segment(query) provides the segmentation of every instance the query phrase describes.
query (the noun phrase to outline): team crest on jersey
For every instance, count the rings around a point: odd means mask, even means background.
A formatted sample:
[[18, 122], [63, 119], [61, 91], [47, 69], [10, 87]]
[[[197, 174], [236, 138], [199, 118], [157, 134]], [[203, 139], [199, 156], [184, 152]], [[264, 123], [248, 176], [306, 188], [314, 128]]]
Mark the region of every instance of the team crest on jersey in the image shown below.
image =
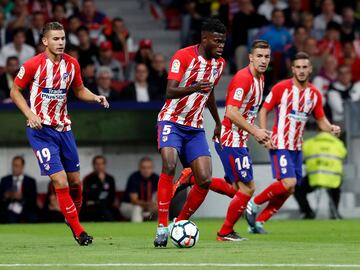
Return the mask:
[[180, 67], [180, 61], [177, 59], [175, 59], [172, 64], [171, 68], [171, 72], [174, 73], [179, 73]]
[[212, 70], [212, 73], [213, 77], [217, 77], [218, 75], [218, 69], [214, 67]]
[[17, 75], [19, 79], [22, 79], [25, 73], [25, 69], [22, 65], [18, 73], [18, 75]]
[[65, 72], [63, 75], [63, 80], [65, 80], [69, 77], [69, 73]]
[[311, 105], [312, 104], [312, 100], [310, 99], [309, 99], [306, 101], [306, 105]]
[[243, 97], [244, 91], [242, 88], [237, 88], [235, 91], [233, 98], [236, 100], [241, 101]]

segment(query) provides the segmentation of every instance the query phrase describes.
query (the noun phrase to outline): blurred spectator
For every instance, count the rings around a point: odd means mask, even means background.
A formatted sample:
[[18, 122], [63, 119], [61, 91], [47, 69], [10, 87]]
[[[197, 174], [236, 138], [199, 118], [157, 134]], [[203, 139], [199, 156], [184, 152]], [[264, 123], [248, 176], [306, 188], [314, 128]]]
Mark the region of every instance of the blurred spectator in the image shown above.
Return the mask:
[[[321, 92], [323, 99], [323, 104], [326, 104], [327, 99], [327, 95], [330, 85], [336, 81], [338, 73], [337, 72], [338, 63], [336, 58], [335, 57], [330, 55], [331, 56], [326, 57], [323, 65], [318, 74], [314, 78], [313, 83], [316, 88]], [[331, 115], [328, 115], [329, 111], [328, 113], [327, 111], [327, 115], [331, 117]]]
[[15, 76], [16, 76], [18, 72], [20, 67], [19, 60], [16, 56], [11, 56], [7, 58], [6, 63], [5, 71], [4, 73], [0, 75], [0, 101], [3, 102], [13, 102], [10, 98], [10, 90], [13, 84]]
[[303, 12], [303, 13], [301, 17], [301, 25], [304, 26], [309, 36], [313, 37], [317, 40], [321, 38], [323, 36], [317, 36], [317, 32], [314, 29], [314, 17], [312, 13], [307, 12]]
[[248, 64], [248, 45], [249, 39], [248, 34], [249, 30], [260, 28], [268, 23], [265, 17], [262, 15], [257, 14], [251, 0], [239, 0], [239, 11], [234, 15], [231, 29], [232, 43], [235, 54], [235, 58], [237, 69], [240, 69], [244, 67]]
[[329, 194], [330, 202], [329, 206], [330, 212], [330, 218], [335, 219], [340, 219], [342, 218], [338, 211], [338, 208], [340, 200], [340, 187], [342, 182], [343, 170], [343, 162], [347, 152], [343, 142], [329, 133], [322, 132], [314, 137], [306, 140], [303, 145], [303, 153], [306, 166], [306, 177], [302, 180], [301, 184], [296, 186], [294, 195], [300, 207], [304, 219], [311, 219], [315, 218], [315, 214], [306, 198], [307, 194], [313, 191], [317, 188], [327, 188], [327, 193]]
[[37, 193], [36, 180], [24, 174], [25, 161], [23, 157], [19, 156], [15, 156], [12, 161], [12, 174], [2, 178], [0, 184], [0, 218], [4, 222], [8, 223], [29, 222], [37, 222]]
[[321, 13], [315, 17], [314, 24], [314, 28], [317, 33], [318, 31], [320, 38], [323, 35], [326, 29], [329, 22], [335, 22], [341, 25], [342, 21], [342, 20], [341, 16], [335, 13], [335, 5], [333, 0], [322, 0], [321, 5]]
[[258, 11], [258, 13], [265, 16], [269, 22], [272, 18], [272, 14], [274, 9], [283, 10], [286, 8], [287, 8], [287, 4], [284, 2], [280, 0], [266, 0], [259, 6]]
[[260, 31], [258, 35], [259, 39], [263, 39], [269, 42], [269, 43], [271, 47], [272, 53], [277, 52], [282, 52], [284, 47], [291, 42], [292, 42], [292, 37], [290, 33], [287, 28], [284, 27], [284, 23], [285, 19], [284, 16], [283, 11], [278, 9], [274, 9], [272, 13], [271, 20], [271, 25], [263, 27]]
[[323, 66], [324, 58], [325, 57], [321, 56], [319, 50], [317, 46], [317, 41], [316, 39], [312, 37], [308, 37], [306, 41], [305, 40], [304, 50], [310, 57], [311, 62], [312, 64], [312, 68], [313, 68], [311, 76], [312, 78], [319, 73], [322, 66]]
[[282, 10], [284, 11], [285, 19], [285, 26], [289, 28], [293, 28], [300, 25], [301, 24], [302, 10], [302, 1], [300, 0], [289, 0], [289, 5], [286, 9]]
[[14, 30], [13, 42], [8, 43], [8, 44], [3, 47], [2, 48], [0, 52], [0, 67], [4, 67], [6, 63], [6, 59], [10, 56], [16, 56], [19, 58], [20, 64], [21, 65], [28, 59], [33, 56], [34, 56], [35, 52], [35, 49], [29, 45], [25, 44], [25, 29], [23, 28], [18, 28]]
[[96, 7], [94, 0], [83, 0], [82, 4], [82, 8], [80, 14], [80, 18], [84, 25], [89, 29], [89, 33], [92, 41], [96, 42], [101, 34], [102, 34], [103, 29], [106, 27], [110, 27], [111, 25], [111, 21], [107, 18], [105, 14], [97, 10]]
[[12, 0], [3, 0], [2, 2], [1, 0], [0, 7], [1, 9], [6, 18], [10, 16], [10, 14], [14, 7], [14, 1]]
[[79, 50], [77, 46], [73, 45], [67, 45], [66, 52], [71, 56], [78, 60], [79, 58]]
[[98, 56], [98, 48], [95, 44], [91, 42], [89, 31], [89, 29], [85, 26], [80, 26], [77, 30], [77, 34], [79, 41], [79, 62], [80, 66], [86, 65], [93, 58]]
[[49, 21], [55, 21], [61, 23], [64, 27], [66, 30], [68, 27], [68, 20], [66, 16], [66, 9], [64, 4], [60, 2], [54, 4], [52, 10], [52, 19], [51, 17]]
[[78, 28], [82, 25], [81, 21], [78, 16], [74, 15], [68, 18], [67, 29], [66, 33], [67, 37], [67, 42], [72, 45], [79, 46], [80, 43], [79, 40], [77, 32]]
[[332, 122], [342, 127], [343, 131], [345, 126], [344, 119], [344, 102], [348, 100], [355, 101], [360, 101], [360, 82], [354, 83], [352, 81], [352, 77], [350, 67], [345, 65], [343, 65], [338, 68], [338, 77], [336, 81], [329, 86], [329, 90], [327, 95], [328, 97], [328, 103], [330, 107], [332, 115]]
[[150, 39], [141, 39], [139, 43], [139, 48], [135, 55], [135, 62], [138, 63], [144, 63], [150, 71], [151, 68], [152, 58], [153, 57], [152, 42]]
[[17, 28], [26, 28], [29, 24], [30, 26], [30, 18], [27, 4], [27, 0], [15, 0], [14, 3], [14, 7], [11, 12], [10, 14], [10, 18], [8, 20], [7, 27], [9, 27], [10, 31], [12, 31]]
[[94, 63], [95, 61], [96, 68], [100, 67], [101, 66], [107, 66], [112, 70], [113, 76], [112, 76], [114, 80], [124, 80], [124, 74], [122, 66], [120, 62], [113, 57], [113, 51], [111, 42], [107, 41], [103, 41], [100, 45], [99, 48], [99, 53], [97, 59], [96, 57]]
[[153, 218], [157, 211], [157, 203], [155, 195], [156, 195], [159, 176], [154, 173], [154, 165], [152, 159], [145, 157], [140, 160], [139, 165], [139, 170], [130, 175], [127, 183], [123, 202], [121, 204], [120, 209], [121, 213], [124, 217], [129, 219], [133, 222], [141, 222], [145, 219], [149, 219]]
[[0, 48], [1, 48], [11, 41], [12, 39], [10, 31], [6, 27], [5, 22], [5, 17], [4, 13], [0, 11]]
[[325, 56], [329, 55], [333, 55], [339, 61], [341, 60], [343, 56], [342, 45], [340, 41], [340, 26], [338, 23], [334, 22], [329, 22], [326, 28], [326, 31], [323, 39], [319, 41], [318, 45], [320, 53]]
[[121, 18], [117, 17], [112, 20], [112, 24], [111, 31], [108, 32], [110, 33], [106, 33], [106, 38], [111, 42], [113, 46], [113, 50], [116, 52], [122, 51], [124, 54], [126, 64], [129, 60], [128, 52], [133, 52], [135, 51], [134, 46], [134, 42], [127, 29], [124, 20]]
[[147, 80], [149, 72], [147, 67], [144, 63], [140, 63], [135, 66], [135, 76], [134, 81], [124, 88], [120, 94], [122, 100], [134, 101], [141, 102], [148, 102], [154, 100], [161, 99], [161, 94], [157, 92], [157, 88], [156, 88], [149, 84]]
[[[350, 7], [344, 7], [342, 11], [342, 17], [343, 21], [341, 25], [341, 39], [340, 37], [341, 42], [353, 41], [355, 40], [355, 23], [354, 10]], [[359, 32], [358, 29], [356, 32]]]
[[155, 53], [153, 58], [152, 65], [152, 69], [151, 69], [149, 74], [148, 81], [149, 85], [151, 85], [155, 88], [157, 88], [157, 92], [159, 96], [159, 98], [165, 99], [166, 94], [167, 80], [167, 75], [166, 62], [164, 57], [163, 54], [159, 53]]
[[96, 80], [95, 76], [96, 70], [95, 64], [92, 60], [88, 60], [85, 64], [81, 66], [82, 80], [83, 78], [84, 87], [85, 85], [88, 89], [92, 90], [96, 88]]
[[353, 82], [355, 82], [360, 81], [360, 68], [359, 70], [360, 62], [360, 57], [356, 55], [355, 48], [354, 50], [353, 42], [345, 42], [343, 45], [343, 51], [344, 57], [340, 64], [342, 64], [349, 65], [347, 66], [351, 67], [352, 78]]
[[63, 1], [65, 2], [66, 12], [66, 17], [74, 16], [74, 15], [78, 16], [80, 12], [80, 0], [66, 0], [68, 1]]
[[48, 188], [44, 203], [44, 205], [42, 211], [43, 221], [46, 222], [64, 222], [64, 217], [62, 214], [57, 200], [55, 191], [51, 180], [48, 185]]
[[291, 61], [296, 54], [296, 53], [300, 51], [304, 51], [305, 47], [305, 43], [308, 37], [308, 35], [306, 29], [302, 26], [298, 26], [295, 28], [294, 35], [294, 42], [288, 45], [284, 48], [284, 52], [286, 63], [286, 65], [289, 72], [291, 69]]
[[83, 204], [81, 213], [84, 219], [90, 221], [114, 221], [114, 217], [115, 189], [115, 182], [114, 177], [106, 172], [106, 160], [104, 156], [99, 155], [94, 157], [92, 162], [93, 168], [93, 172], [85, 177], [83, 183]]
[[33, 14], [37, 12], [39, 12], [43, 14], [45, 18], [45, 21], [48, 21], [52, 16], [52, 2], [49, 0], [29, 0], [30, 13]]
[[94, 93], [98, 95], [102, 95], [106, 97], [108, 101], [116, 101], [120, 99], [119, 93], [115, 91], [111, 86], [113, 75], [113, 73], [109, 66], [100, 66], [97, 68], [96, 75], [96, 82], [97, 86], [94, 90]]
[[31, 46], [35, 48], [37, 44], [41, 43], [42, 33], [45, 23], [45, 18], [43, 13], [39, 11], [36, 11], [32, 16], [31, 26], [26, 30], [26, 43]]

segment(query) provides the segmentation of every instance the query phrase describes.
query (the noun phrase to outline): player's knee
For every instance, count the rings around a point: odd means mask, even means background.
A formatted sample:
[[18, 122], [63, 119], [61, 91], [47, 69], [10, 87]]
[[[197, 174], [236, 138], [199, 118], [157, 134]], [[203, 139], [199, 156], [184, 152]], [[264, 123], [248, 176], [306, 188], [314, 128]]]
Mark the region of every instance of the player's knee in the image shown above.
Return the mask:
[[59, 188], [65, 188], [69, 186], [68, 183], [67, 179], [66, 178], [64, 179], [52, 179], [53, 183], [53, 185], [56, 189]]
[[210, 176], [206, 174], [201, 174], [203, 175], [198, 176], [197, 182], [198, 186], [199, 186], [204, 189], [209, 189], [212, 181], [211, 176]]
[[175, 175], [176, 165], [176, 163], [172, 162], [166, 162], [163, 164], [162, 171], [162, 172], [168, 175]]

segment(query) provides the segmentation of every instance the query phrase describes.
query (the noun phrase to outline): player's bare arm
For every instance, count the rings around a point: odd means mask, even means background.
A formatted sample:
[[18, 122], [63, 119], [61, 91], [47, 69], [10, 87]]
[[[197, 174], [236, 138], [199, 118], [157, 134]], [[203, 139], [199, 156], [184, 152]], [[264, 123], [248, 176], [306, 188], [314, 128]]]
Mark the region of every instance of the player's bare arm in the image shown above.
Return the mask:
[[220, 143], [221, 127], [221, 121], [218, 112], [215, 97], [214, 91], [212, 91], [209, 96], [207, 103], [207, 106], [216, 124], [214, 131], [213, 138], [213, 140], [217, 139]]
[[74, 92], [77, 98], [83, 101], [88, 102], [93, 102], [101, 104], [104, 108], [109, 108], [109, 104], [105, 96], [97, 95], [96, 95], [83, 85], [82, 85], [78, 87], [74, 87]]
[[213, 88], [213, 84], [208, 80], [203, 80], [205, 79], [201, 80], [195, 84], [187, 87], [179, 87], [179, 82], [175, 80], [168, 80], [166, 92], [166, 96], [168, 99], [172, 99], [181, 98], [185, 96], [190, 95], [193, 93], [198, 92], [208, 92]]
[[341, 128], [339, 126], [331, 124], [326, 117], [323, 117], [319, 119], [318, 118], [317, 123], [318, 127], [323, 131], [328, 132], [336, 136], [340, 136], [341, 130]]
[[41, 119], [40, 117], [33, 113], [28, 105], [21, 92], [22, 90], [15, 82], [12, 87], [10, 92], [10, 96], [13, 101], [22, 112], [25, 116], [27, 118], [28, 124], [31, 128], [37, 129], [41, 129], [42, 128]]
[[229, 118], [231, 121], [233, 123], [240, 128], [250, 133], [256, 140], [258, 143], [263, 144], [267, 143], [270, 139], [270, 132], [264, 128], [259, 128], [247, 122], [244, 118], [239, 112], [238, 107], [231, 105], [226, 106], [226, 111], [225, 116]]

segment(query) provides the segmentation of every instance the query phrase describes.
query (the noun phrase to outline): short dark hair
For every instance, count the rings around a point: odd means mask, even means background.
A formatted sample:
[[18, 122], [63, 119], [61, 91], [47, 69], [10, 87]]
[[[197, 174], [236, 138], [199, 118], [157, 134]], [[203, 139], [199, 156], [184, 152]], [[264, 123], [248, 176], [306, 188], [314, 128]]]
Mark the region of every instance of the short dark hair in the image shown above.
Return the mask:
[[26, 29], [23, 27], [17, 27], [19, 28], [15, 28], [13, 31], [13, 36], [15, 36], [19, 33], [24, 33], [22, 34], [26, 35]]
[[150, 157], [146, 156], [145, 156], [141, 158], [139, 162], [139, 166], [144, 162], [148, 161], [153, 162], [153, 161]]
[[8, 58], [7, 56], [6, 63], [8, 65], [10, 61], [15, 61], [19, 62], [19, 58], [16, 56], [9, 56]]
[[25, 161], [23, 157], [19, 155], [13, 157], [12, 162], [14, 162], [16, 160], [20, 160], [21, 161], [23, 166], [25, 165]]
[[299, 51], [301, 52], [296, 53], [294, 57], [292, 59], [292, 63], [294, 63], [294, 61], [302, 59], [309, 60], [310, 60], [310, 56], [305, 52]]
[[50, 22], [46, 24], [45, 25], [43, 29], [43, 33], [42, 33], [44, 37], [49, 31], [56, 30], [64, 30], [64, 28], [62, 24], [58, 22]]
[[250, 53], [253, 53], [255, 49], [271, 49], [271, 47], [269, 43], [265, 40], [258, 39], [253, 41], [250, 49]]
[[89, 28], [84, 25], [82, 25], [78, 27], [76, 31], [76, 35], [77, 34], [81, 31], [84, 31], [89, 34], [90, 33]]
[[104, 161], [106, 164], [106, 158], [102, 155], [97, 155], [95, 156], [94, 156], [92, 160], [92, 164], [95, 165], [95, 162], [99, 159], [105, 160]]
[[215, 18], [207, 18], [202, 24], [201, 32], [211, 32], [211, 33], [215, 32], [225, 34], [226, 32], [226, 28], [225, 26], [219, 19]]

